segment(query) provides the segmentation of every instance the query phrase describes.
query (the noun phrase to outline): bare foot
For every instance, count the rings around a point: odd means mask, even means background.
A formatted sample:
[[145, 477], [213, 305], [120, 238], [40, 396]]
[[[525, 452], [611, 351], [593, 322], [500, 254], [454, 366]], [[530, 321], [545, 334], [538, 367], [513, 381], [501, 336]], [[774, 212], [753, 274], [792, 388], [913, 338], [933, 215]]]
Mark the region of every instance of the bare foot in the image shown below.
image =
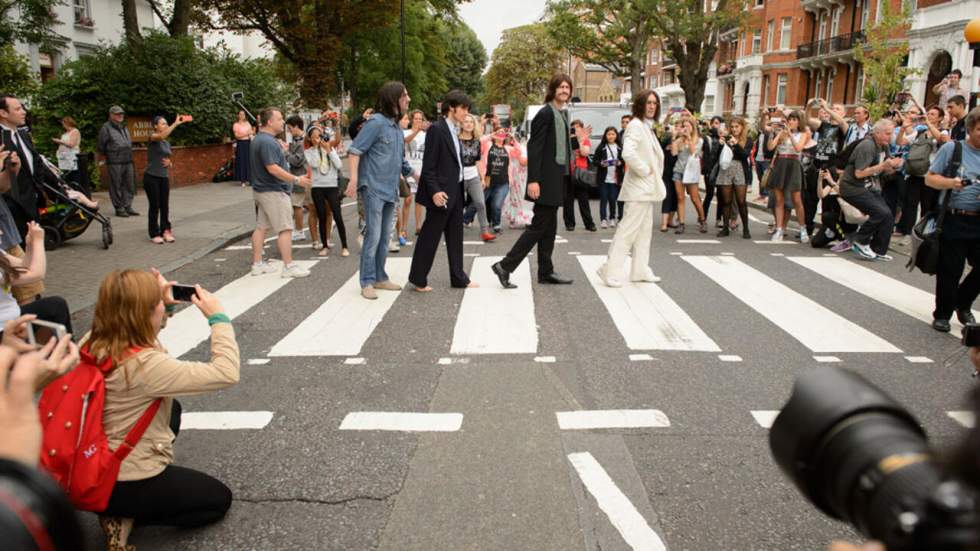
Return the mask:
[[429, 286], [421, 287], [415, 286], [414, 289], [417, 292], [422, 293], [426, 293], [430, 292], [434, 289], [433, 288]]
[[471, 281], [467, 286], [467, 288], [478, 288], [479, 286], [480, 285], [476, 282]]

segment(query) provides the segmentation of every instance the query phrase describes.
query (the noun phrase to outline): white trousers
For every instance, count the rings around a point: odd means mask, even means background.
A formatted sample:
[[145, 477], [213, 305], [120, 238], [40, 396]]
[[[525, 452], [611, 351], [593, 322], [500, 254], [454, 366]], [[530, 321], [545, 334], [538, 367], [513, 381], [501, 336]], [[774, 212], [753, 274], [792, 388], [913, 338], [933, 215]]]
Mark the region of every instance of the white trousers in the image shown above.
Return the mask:
[[631, 201], [624, 203], [624, 215], [622, 220], [618, 223], [614, 237], [609, 250], [607, 261], [603, 271], [606, 279], [625, 280], [625, 264], [628, 252], [632, 251], [632, 265], [629, 280], [634, 281], [647, 281], [655, 277], [649, 265], [649, 259], [654, 221], [653, 202], [639, 202]]

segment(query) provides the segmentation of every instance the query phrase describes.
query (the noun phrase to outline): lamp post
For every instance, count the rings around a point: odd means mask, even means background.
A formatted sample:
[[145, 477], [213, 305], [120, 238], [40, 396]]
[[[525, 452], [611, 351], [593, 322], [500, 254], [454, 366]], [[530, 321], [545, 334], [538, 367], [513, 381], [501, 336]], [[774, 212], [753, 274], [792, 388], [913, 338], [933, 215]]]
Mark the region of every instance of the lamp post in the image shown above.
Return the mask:
[[974, 51], [973, 60], [972, 64], [973, 68], [970, 86], [970, 97], [968, 102], [971, 109], [977, 104], [978, 86], [978, 81], [980, 81], [980, 18], [973, 18], [966, 26], [964, 30], [964, 36], [969, 45], [970, 49]]

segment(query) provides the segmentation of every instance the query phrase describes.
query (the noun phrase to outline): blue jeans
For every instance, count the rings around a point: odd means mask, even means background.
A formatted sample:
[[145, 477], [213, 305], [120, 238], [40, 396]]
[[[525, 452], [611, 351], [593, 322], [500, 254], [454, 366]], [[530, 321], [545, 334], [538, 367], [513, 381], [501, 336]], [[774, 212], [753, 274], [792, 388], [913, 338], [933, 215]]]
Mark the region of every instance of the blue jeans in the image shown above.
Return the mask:
[[[755, 160], [755, 168], [757, 176], [760, 182], [761, 182], [763, 176], [771, 163], [768, 161], [763, 161]], [[768, 189], [760, 189], [760, 196], [768, 196]]]
[[509, 191], [509, 185], [491, 185], [485, 192], [485, 201], [488, 219], [490, 226], [495, 228], [501, 226], [501, 217], [502, 207]]
[[[620, 191], [620, 186], [612, 183], [604, 182], [599, 185], [600, 208], [600, 220], [605, 221], [613, 219], [617, 219], [617, 199]], [[620, 215], [618, 219], [622, 220], [622, 210], [620, 210]], [[609, 215], [607, 218], [607, 203]]]
[[388, 231], [393, 221], [396, 203], [385, 201], [373, 194], [370, 189], [366, 189], [363, 194], [365, 217], [364, 239], [360, 259], [360, 283], [362, 288], [373, 285], [378, 282], [388, 281], [389, 277], [385, 271], [385, 266], [388, 249]]

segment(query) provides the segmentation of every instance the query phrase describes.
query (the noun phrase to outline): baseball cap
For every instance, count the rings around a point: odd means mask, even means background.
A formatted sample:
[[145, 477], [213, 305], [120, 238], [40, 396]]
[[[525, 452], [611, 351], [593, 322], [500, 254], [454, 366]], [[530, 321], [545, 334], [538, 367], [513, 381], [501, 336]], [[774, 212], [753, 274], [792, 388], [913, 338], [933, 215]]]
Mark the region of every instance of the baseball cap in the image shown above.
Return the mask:
[[118, 105], [114, 105], [110, 107], [109, 112], [111, 114], [124, 114], [125, 112], [123, 108]]

